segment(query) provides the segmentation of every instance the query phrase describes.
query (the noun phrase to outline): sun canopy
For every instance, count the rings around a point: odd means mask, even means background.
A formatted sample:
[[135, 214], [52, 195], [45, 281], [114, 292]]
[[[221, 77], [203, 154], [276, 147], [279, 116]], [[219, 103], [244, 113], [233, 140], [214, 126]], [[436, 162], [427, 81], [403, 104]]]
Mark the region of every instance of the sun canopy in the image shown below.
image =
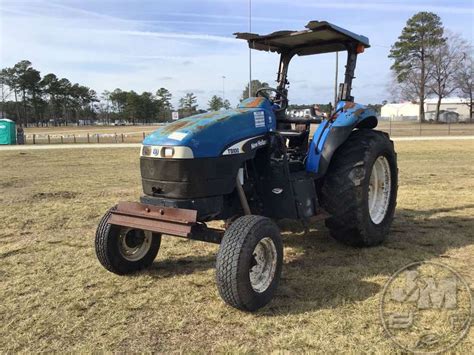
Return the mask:
[[370, 47], [368, 38], [364, 36], [356, 34], [325, 21], [311, 21], [305, 26], [308, 30], [296, 31], [279, 31], [266, 35], [260, 35], [252, 33], [235, 33], [236, 38], [247, 40], [250, 48], [280, 53], [293, 51], [293, 53], [301, 56], [307, 55], [327, 53], [347, 50], [349, 45], [353, 44], [357, 45], [360, 44], [365, 48]]

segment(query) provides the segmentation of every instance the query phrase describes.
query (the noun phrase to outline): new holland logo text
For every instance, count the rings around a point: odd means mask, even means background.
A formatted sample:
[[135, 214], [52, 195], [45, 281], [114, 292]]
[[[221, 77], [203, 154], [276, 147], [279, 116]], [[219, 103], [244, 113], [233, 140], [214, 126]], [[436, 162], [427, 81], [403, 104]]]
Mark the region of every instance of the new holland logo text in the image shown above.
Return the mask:
[[259, 140], [253, 143], [251, 143], [251, 149], [254, 149], [262, 146], [266, 144], [266, 140], [260, 139], [262, 140]]

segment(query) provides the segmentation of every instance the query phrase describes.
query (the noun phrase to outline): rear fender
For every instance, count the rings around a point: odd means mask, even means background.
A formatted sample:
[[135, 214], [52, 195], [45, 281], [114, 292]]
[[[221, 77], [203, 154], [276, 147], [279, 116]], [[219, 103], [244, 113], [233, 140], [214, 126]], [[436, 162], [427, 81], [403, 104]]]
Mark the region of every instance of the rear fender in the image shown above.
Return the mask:
[[306, 171], [317, 174], [317, 178], [324, 176], [334, 153], [340, 145], [344, 143], [351, 133], [354, 128], [367, 128], [372, 129], [376, 127], [378, 123], [377, 114], [373, 109], [351, 102], [346, 102], [340, 101], [337, 107], [336, 113], [332, 116], [330, 120], [324, 120], [318, 127], [311, 142], [306, 163]]

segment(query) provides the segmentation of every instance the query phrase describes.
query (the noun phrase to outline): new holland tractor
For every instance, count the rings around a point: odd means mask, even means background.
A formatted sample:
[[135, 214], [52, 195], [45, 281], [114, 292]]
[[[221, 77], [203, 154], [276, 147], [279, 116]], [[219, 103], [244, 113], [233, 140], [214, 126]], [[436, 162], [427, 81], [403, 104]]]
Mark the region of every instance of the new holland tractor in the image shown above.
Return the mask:
[[[246, 40], [252, 49], [279, 53], [280, 57], [276, 88], [261, 87], [255, 96], [244, 100], [234, 109], [201, 114], [177, 120], [158, 129], [144, 139], [140, 156], [140, 164], [143, 192], [140, 202], [120, 202], [106, 213], [98, 225], [95, 241], [96, 254], [100, 262], [107, 270], [122, 276], [150, 266], [159, 251], [162, 235], [181, 237], [220, 244], [216, 266], [216, 279], [219, 292], [224, 301], [237, 309], [254, 311], [269, 303], [277, 289], [283, 265], [283, 246], [280, 232], [275, 220], [286, 219], [300, 220], [307, 228], [317, 219], [323, 218], [331, 236], [342, 243], [359, 247], [376, 246], [385, 239], [391, 225], [396, 204], [398, 169], [393, 143], [387, 134], [374, 129], [378, 122], [376, 112], [365, 106], [355, 103], [351, 91], [357, 57], [369, 46], [369, 39], [323, 21], [310, 21], [303, 31], [280, 31], [265, 35], [237, 33], [237, 38]], [[344, 83], [340, 83], [337, 105], [331, 114], [320, 121], [310, 118], [287, 116], [288, 98], [288, 67], [293, 57], [327, 53], [347, 51]], [[225, 220], [225, 230], [210, 227], [205, 224], [214, 220]], [[315, 132], [310, 138], [310, 126], [319, 123]]]

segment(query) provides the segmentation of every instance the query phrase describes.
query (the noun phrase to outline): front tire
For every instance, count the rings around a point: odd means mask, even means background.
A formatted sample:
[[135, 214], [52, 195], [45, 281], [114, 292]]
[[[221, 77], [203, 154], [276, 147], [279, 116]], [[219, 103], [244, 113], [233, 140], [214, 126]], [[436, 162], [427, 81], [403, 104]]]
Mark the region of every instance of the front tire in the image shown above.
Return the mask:
[[132, 273], [150, 266], [153, 262], [159, 250], [161, 242], [161, 235], [156, 233], [109, 224], [109, 220], [111, 215], [111, 209], [102, 217], [97, 229], [95, 239], [95, 247], [97, 258], [104, 268], [113, 273], [121, 275]]
[[386, 133], [367, 129], [360, 129], [352, 132], [348, 139], [336, 151], [330, 165], [321, 189], [321, 205], [332, 216], [326, 220], [326, 225], [335, 239], [343, 243], [354, 246], [374, 246], [383, 242], [388, 234], [393, 219], [396, 203], [398, 184], [398, 172], [396, 155], [393, 143]]
[[225, 302], [235, 308], [246, 311], [254, 311], [268, 304], [272, 298], [279, 283], [283, 261], [283, 246], [279, 230], [273, 221], [265, 217], [253, 215], [248, 215], [239, 218], [227, 229], [222, 240], [217, 257], [216, 270], [217, 287], [222, 298]]

